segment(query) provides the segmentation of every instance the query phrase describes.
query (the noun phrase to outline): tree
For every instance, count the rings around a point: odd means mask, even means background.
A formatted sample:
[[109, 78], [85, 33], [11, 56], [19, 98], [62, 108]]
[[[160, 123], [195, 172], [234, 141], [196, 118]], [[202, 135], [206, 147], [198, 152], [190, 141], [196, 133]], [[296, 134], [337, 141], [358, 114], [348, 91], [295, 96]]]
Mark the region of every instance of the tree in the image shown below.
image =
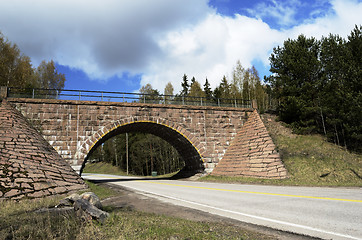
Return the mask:
[[202, 91], [200, 83], [193, 78], [194, 80], [192, 82], [188, 96], [193, 98], [190, 100], [197, 103], [201, 102], [201, 101], [200, 97], [204, 98], [205, 96], [203, 90]]
[[58, 94], [64, 87], [65, 81], [65, 75], [57, 71], [55, 64], [53, 60], [49, 61], [51, 62], [42, 61], [38, 68], [37, 68], [35, 76], [38, 88], [48, 89], [52, 89], [52, 90], [48, 97], [55, 98], [58, 90]]
[[282, 120], [288, 123], [297, 122], [301, 128], [307, 128], [312, 127], [308, 119], [317, 113], [317, 103], [318, 93], [317, 89], [320, 72], [320, 63], [318, 58], [319, 54], [320, 43], [313, 38], [307, 38], [303, 35], [301, 35], [295, 40], [287, 39], [289, 40], [285, 41], [283, 47], [274, 48], [270, 58], [269, 57], [271, 66], [270, 71], [275, 74], [268, 79], [280, 103], [278, 107], [279, 114]]
[[262, 113], [266, 111], [268, 109], [269, 105], [269, 100], [266, 88], [267, 87], [263, 85], [260, 80], [256, 82], [255, 89], [255, 99], [256, 99], [259, 112]]
[[189, 91], [189, 87], [187, 75], [185, 73], [183, 76], [183, 80], [181, 84], [182, 88], [180, 95], [183, 96], [187, 96]]
[[[31, 92], [30, 88], [39, 88], [55, 89], [59, 91], [64, 88], [65, 76], [57, 71], [55, 64], [53, 61], [48, 62], [42, 61], [38, 68], [34, 69], [31, 64], [31, 60], [29, 57], [22, 54], [16, 44], [9, 42], [0, 32], [0, 85], [4, 86], [22, 88], [29, 88], [17, 91], [22, 94]], [[55, 91], [51, 92], [47, 91], [46, 96], [53, 97], [56, 95]]]
[[204, 92], [206, 99], [210, 101], [212, 98], [212, 91], [210, 87], [210, 85], [207, 78], [206, 77], [205, 84], [203, 85], [204, 87]]
[[325, 135], [339, 145], [341, 145], [358, 151], [362, 151], [361, 143], [362, 141], [362, 128], [360, 122], [362, 118], [362, 110], [360, 106], [362, 101], [361, 85], [362, 77], [361, 65], [362, 63], [362, 54], [358, 51], [362, 50], [362, 35], [361, 33], [362, 27], [358, 28], [357, 25], [349, 37], [347, 41], [336, 35], [331, 34], [327, 37], [322, 38], [320, 58], [323, 71], [322, 75], [320, 88], [321, 92], [320, 105], [320, 121]]
[[240, 60], [238, 60], [234, 69], [233, 70], [233, 76], [230, 88], [232, 98], [239, 99], [243, 98], [242, 97], [243, 87], [243, 82], [245, 75], [245, 70], [241, 64]]
[[217, 104], [224, 103], [231, 103], [230, 101], [231, 96], [230, 91], [230, 85], [225, 75], [224, 75], [219, 86], [215, 88], [214, 93], [214, 97], [215, 101]]
[[170, 104], [173, 98], [173, 93], [174, 89], [172, 83], [170, 82], [169, 81], [165, 87], [164, 91], [164, 95], [167, 95], [163, 98], [165, 98], [165, 104]]
[[174, 88], [171, 82], [168, 82], [166, 86], [165, 87], [164, 91], [164, 95], [173, 95]]
[[330, 140], [337, 144], [362, 153], [362, 126], [359, 121], [362, 117], [362, 110], [361, 106], [362, 98], [362, 72], [361, 68], [362, 62], [362, 26], [356, 26], [346, 40], [336, 35], [331, 34], [327, 37], [323, 37], [320, 41], [300, 35], [296, 40], [287, 39], [282, 47], [274, 48], [270, 59], [272, 76], [267, 78], [271, 88], [273, 97], [277, 98], [279, 115], [282, 120], [292, 125], [294, 129], [302, 133], [317, 132], [322, 133]]
[[139, 100], [140, 102], [155, 103], [159, 103], [159, 102], [161, 99], [160, 95], [157, 89], [153, 89], [151, 83], [150, 85], [149, 83], [144, 86], [141, 87], [140, 91], [139, 91], [141, 95]]
[[190, 88], [191, 86], [191, 85], [195, 83], [196, 81], [195, 77], [193, 76], [191, 80]]
[[0, 86], [17, 87], [23, 88], [26, 87], [34, 87], [35, 86], [33, 75], [33, 71], [29, 57], [22, 55], [19, 49], [16, 44], [11, 43], [0, 33]]

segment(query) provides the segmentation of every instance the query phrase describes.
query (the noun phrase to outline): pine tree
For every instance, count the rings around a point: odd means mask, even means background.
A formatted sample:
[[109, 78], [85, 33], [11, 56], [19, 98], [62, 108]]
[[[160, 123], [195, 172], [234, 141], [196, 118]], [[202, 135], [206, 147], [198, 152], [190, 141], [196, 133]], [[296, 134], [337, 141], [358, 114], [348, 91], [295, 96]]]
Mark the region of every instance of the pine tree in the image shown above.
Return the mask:
[[210, 87], [210, 85], [207, 78], [206, 78], [204, 86], [203, 84], [204, 88], [204, 93], [207, 99], [207, 100], [211, 100], [212, 98], [212, 91]]
[[187, 96], [189, 91], [189, 87], [187, 75], [185, 73], [183, 76], [183, 80], [181, 84], [182, 88], [180, 95], [183, 96]]

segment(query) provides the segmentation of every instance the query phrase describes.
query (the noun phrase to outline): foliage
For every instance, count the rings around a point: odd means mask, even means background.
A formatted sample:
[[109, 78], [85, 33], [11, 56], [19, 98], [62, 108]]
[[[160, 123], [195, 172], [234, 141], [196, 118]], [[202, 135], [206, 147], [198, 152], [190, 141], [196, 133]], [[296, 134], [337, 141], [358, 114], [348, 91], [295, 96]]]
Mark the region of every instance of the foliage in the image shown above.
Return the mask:
[[206, 78], [204, 86], [203, 84], [204, 88], [203, 90], [206, 98], [209, 102], [212, 98], [212, 91], [210, 87], [210, 84], [207, 78]]
[[205, 98], [205, 94], [201, 87], [200, 83], [193, 78], [191, 82], [190, 88], [188, 96], [193, 98], [190, 100], [197, 103], [201, 102], [200, 101], [199, 97]]
[[164, 95], [173, 95], [174, 89], [174, 88], [171, 82], [168, 82], [166, 86], [165, 87], [164, 91]]
[[159, 103], [161, 99], [159, 91], [157, 89], [153, 89], [151, 85], [152, 84], [146, 84], [146, 85], [141, 87], [140, 92], [141, 96], [139, 101], [145, 103], [154, 103], [158, 104]]
[[0, 33], [0, 86], [22, 87], [26, 87], [27, 84], [32, 85], [34, 84], [33, 80], [33, 71], [29, 57], [22, 55], [17, 45], [10, 42]]
[[[175, 172], [181, 169], [184, 165], [184, 163], [176, 149], [167, 142], [156, 136], [144, 133], [128, 133], [128, 145], [129, 157], [128, 161], [129, 169], [129, 173], [144, 176], [151, 175], [152, 171], [157, 171], [158, 174], [165, 174]], [[125, 172], [127, 168], [126, 141], [126, 134], [120, 134], [108, 140], [94, 151], [90, 157], [90, 161], [99, 161], [111, 163], [113, 166], [117, 166]]]
[[188, 78], [186, 74], [183, 75], [183, 80], [181, 84], [182, 88], [181, 92], [180, 93], [181, 96], [187, 96], [189, 91], [189, 87]]
[[277, 109], [281, 120], [292, 125], [296, 131], [303, 133], [322, 133], [329, 139], [337, 144], [349, 149], [362, 152], [362, 127], [361, 123], [362, 115], [362, 72], [361, 68], [362, 62], [362, 26], [356, 27], [346, 41], [337, 35], [330, 35], [318, 41], [312, 37], [308, 38], [301, 34], [296, 40], [287, 39], [283, 46], [274, 48], [270, 58], [272, 76], [267, 79], [271, 86], [273, 97], [277, 99], [278, 105]]
[[42, 61], [38, 68], [33, 68], [29, 57], [22, 54], [19, 49], [17, 45], [10, 42], [3, 36], [0, 31], [0, 86], [4, 86], [22, 88], [48, 88], [60, 90], [64, 88], [65, 77], [64, 74], [58, 73], [56, 69], [55, 64], [53, 61], [48, 62]]
[[[35, 72], [35, 76], [37, 84], [37, 87], [47, 89], [54, 89], [59, 91], [64, 88], [65, 80], [65, 75], [58, 72], [56, 68], [55, 64], [53, 60], [49, 61], [51, 62], [42, 61], [40, 65], [38, 67]], [[55, 93], [52, 94], [55, 95]]]

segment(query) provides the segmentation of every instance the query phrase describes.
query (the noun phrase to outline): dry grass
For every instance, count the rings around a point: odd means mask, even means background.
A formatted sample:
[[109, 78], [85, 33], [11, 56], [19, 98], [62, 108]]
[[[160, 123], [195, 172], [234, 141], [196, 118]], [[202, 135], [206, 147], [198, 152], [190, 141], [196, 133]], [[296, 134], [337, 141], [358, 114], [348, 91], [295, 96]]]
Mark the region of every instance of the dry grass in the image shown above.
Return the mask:
[[[104, 224], [93, 221], [89, 223], [83, 222], [76, 217], [73, 213], [58, 215], [47, 213], [38, 214], [35, 210], [56, 205], [62, 197], [33, 200], [23, 200], [19, 202], [11, 201], [0, 201], [0, 240], [21, 239], [37, 240], [40, 239], [57, 239], [61, 240], [66, 239], [72, 240], [117, 239], [275, 239], [273, 237], [255, 232], [245, 230], [239, 227], [226, 225], [218, 223], [200, 222], [193, 221], [177, 218], [135, 211], [128, 208], [115, 208], [108, 206], [103, 207], [111, 214]], [[89, 184], [92, 191], [103, 198], [111, 196], [116, 192], [103, 186], [98, 186], [94, 184]]]

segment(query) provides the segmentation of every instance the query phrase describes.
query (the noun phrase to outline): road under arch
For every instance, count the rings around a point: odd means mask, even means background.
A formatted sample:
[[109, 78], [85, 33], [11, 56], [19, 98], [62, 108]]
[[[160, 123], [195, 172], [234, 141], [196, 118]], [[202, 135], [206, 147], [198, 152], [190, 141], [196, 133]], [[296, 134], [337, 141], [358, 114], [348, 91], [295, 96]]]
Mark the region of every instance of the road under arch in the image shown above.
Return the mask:
[[162, 124], [150, 121], [134, 121], [136, 122], [127, 123], [116, 128], [106, 133], [91, 147], [86, 156], [83, 163], [81, 168], [80, 173], [82, 173], [84, 167], [89, 157], [95, 149], [107, 140], [119, 134], [136, 132], [147, 133], [152, 134], [159, 137], [163, 139], [172, 145], [177, 150], [181, 157], [185, 162], [185, 167], [181, 170], [179, 175], [186, 176], [190, 176], [200, 172], [204, 172], [204, 162], [198, 148], [194, 144], [189, 138], [187, 133], [183, 133], [175, 128]]

